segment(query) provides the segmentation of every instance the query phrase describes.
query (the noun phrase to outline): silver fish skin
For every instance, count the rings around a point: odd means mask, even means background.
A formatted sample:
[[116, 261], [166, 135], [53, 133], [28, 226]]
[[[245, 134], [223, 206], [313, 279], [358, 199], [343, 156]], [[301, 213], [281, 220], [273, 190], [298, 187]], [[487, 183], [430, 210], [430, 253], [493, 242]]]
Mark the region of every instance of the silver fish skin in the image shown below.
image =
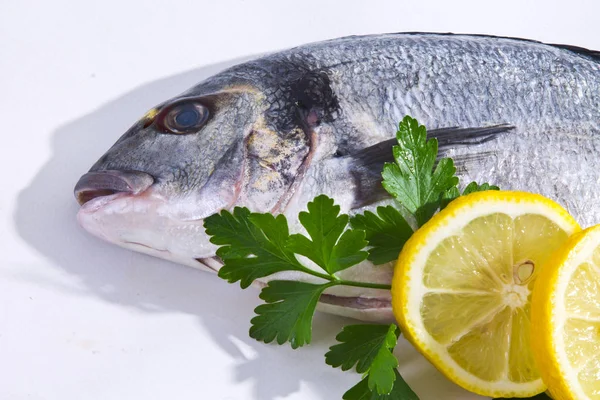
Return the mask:
[[[528, 40], [483, 36], [415, 33], [348, 37], [302, 46], [232, 67], [208, 79], [175, 98], [162, 103], [133, 125], [78, 183], [74, 191], [82, 206], [77, 216], [83, 227], [93, 234], [118, 245], [195, 267], [218, 271], [220, 264], [203, 228], [203, 218], [221, 210], [243, 205], [257, 212], [285, 213], [292, 231], [302, 231], [296, 216], [312, 198], [322, 193], [332, 196], [345, 212], [355, 213], [391, 202], [380, 186], [382, 162], [389, 161], [397, 124], [406, 114], [416, 118], [440, 141], [440, 154], [454, 158], [462, 183], [473, 181], [494, 183], [502, 188], [537, 192], [561, 202], [584, 226], [600, 222], [600, 207], [596, 203], [600, 187], [600, 173], [596, 159], [600, 145], [600, 55], [596, 52], [571, 46], [545, 44]], [[322, 296], [320, 310], [367, 320], [383, 321], [392, 319], [389, 291], [335, 287]], [[342, 278], [389, 284], [393, 268], [365, 262], [340, 273]], [[281, 273], [276, 278], [304, 279], [295, 273]]]

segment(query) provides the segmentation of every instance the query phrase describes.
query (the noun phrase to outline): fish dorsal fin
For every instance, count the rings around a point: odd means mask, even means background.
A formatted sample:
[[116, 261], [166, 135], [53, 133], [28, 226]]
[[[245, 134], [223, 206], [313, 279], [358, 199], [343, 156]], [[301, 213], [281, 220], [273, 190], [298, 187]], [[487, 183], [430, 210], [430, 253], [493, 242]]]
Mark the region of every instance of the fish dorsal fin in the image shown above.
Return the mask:
[[427, 36], [431, 35], [442, 36], [446, 36], [469, 37], [478, 38], [505, 39], [539, 44], [554, 47], [572, 52], [590, 59], [596, 62], [600, 62], [600, 51], [594, 50], [572, 45], [549, 43], [542, 42], [537, 40], [528, 39], [516, 37], [491, 35], [487, 34], [469, 34], [446, 32], [420, 32], [417, 31], [413, 32], [396, 32], [395, 35], [420, 35]]
[[600, 62], [600, 51], [588, 49], [576, 46], [571, 45], [559, 44], [548, 44], [551, 46], [570, 51], [578, 54], [592, 59], [597, 62]]
[[[370, 204], [389, 196], [381, 184], [381, 173], [385, 162], [393, 162], [392, 148], [398, 141], [394, 138], [376, 144], [344, 157], [350, 163], [350, 172], [355, 183], [356, 190], [353, 207], [356, 208]], [[476, 146], [495, 139], [499, 135], [507, 133], [515, 128], [510, 125], [496, 125], [486, 127], [464, 128], [453, 127], [437, 129], [428, 131], [428, 138], [438, 138], [439, 152], [441, 154], [453, 148], [467, 146]], [[461, 159], [456, 159], [455, 163], [459, 171], [461, 168]], [[482, 155], [490, 153], [481, 153]]]

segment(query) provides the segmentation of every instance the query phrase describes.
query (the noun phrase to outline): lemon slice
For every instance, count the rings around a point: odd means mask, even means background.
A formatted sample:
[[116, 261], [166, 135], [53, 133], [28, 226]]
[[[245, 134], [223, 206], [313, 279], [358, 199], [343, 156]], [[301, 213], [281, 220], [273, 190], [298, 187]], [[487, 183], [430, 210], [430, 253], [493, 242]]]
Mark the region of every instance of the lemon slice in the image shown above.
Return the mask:
[[541, 264], [575, 232], [580, 229], [575, 220], [558, 204], [539, 195], [518, 192], [488, 191], [473, 194], [459, 198], [434, 217], [412, 236], [401, 252], [395, 269], [392, 287], [393, 311], [407, 338], [448, 378], [466, 389], [479, 394], [494, 397], [522, 397], [534, 395], [546, 390], [536, 367], [530, 347], [530, 304], [531, 292]]
[[543, 378], [554, 398], [558, 400], [575, 399], [600, 399], [600, 226], [596, 226], [573, 236], [542, 268], [532, 300], [532, 335], [537, 339], [532, 342], [534, 355]]

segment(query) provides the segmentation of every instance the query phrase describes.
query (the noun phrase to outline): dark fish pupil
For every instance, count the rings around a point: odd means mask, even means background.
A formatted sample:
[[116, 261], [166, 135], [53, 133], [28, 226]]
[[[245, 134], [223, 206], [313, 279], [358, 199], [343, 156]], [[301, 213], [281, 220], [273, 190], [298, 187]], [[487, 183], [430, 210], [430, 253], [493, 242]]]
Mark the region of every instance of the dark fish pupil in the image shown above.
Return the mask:
[[175, 119], [176, 124], [183, 128], [188, 128], [193, 126], [197, 124], [200, 118], [198, 111], [194, 109], [184, 109], [177, 114], [174, 119]]

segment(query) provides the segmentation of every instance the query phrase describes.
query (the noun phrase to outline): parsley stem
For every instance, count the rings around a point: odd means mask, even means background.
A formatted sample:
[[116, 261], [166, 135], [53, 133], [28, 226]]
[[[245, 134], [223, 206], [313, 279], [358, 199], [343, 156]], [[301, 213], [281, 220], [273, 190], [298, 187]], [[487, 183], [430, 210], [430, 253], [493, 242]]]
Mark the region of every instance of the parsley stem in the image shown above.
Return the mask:
[[334, 283], [336, 283], [340, 280], [336, 277], [331, 275], [320, 273], [311, 269], [302, 266], [302, 271], [306, 273], [323, 279]]
[[333, 286], [348, 286], [366, 288], [380, 289], [387, 290], [391, 290], [391, 285], [387, 284], [382, 284], [372, 283], [353, 281], [341, 280], [334, 275], [330, 275], [321, 273], [308, 268], [303, 267], [302, 271], [313, 276], [321, 278], [330, 282], [328, 285]]
[[340, 281], [336, 281], [337, 285], [341, 285], [357, 287], [368, 288], [378, 289], [391, 290], [391, 285], [387, 284], [368, 283], [364, 282], [349, 281], [343, 280], [338, 280]]

